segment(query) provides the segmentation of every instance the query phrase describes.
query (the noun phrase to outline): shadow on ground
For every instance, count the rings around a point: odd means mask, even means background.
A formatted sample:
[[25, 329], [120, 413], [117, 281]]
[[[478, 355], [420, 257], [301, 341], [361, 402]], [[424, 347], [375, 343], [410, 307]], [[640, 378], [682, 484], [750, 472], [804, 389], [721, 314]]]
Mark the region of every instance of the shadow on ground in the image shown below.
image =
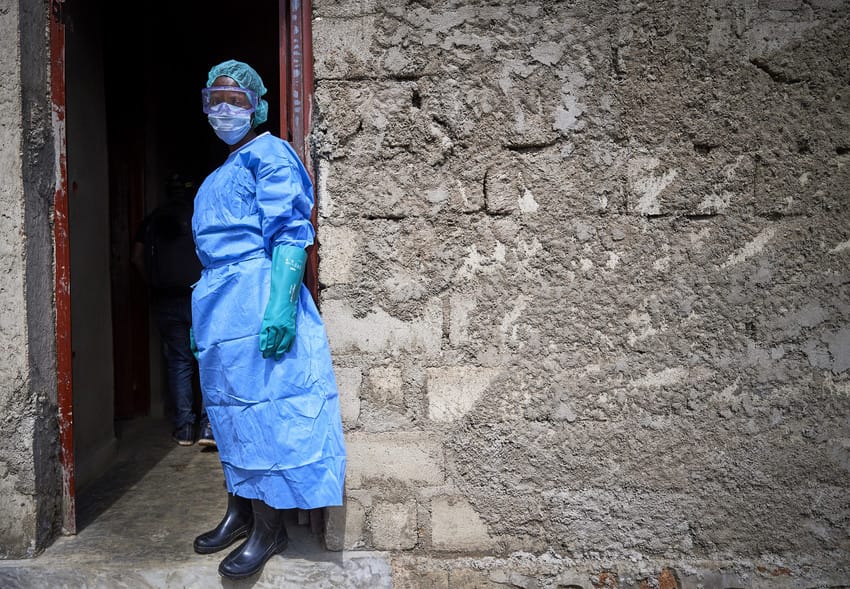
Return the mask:
[[162, 418], [140, 418], [122, 425], [116, 462], [102, 477], [77, 494], [78, 534], [59, 538], [41, 554], [32, 559], [0, 562], [0, 586], [6, 589], [38, 587], [123, 587], [154, 588], [189, 587], [313, 587], [388, 588], [392, 586], [388, 559], [383, 553], [333, 552], [325, 550], [321, 535], [312, 529], [305, 511], [287, 510], [287, 527], [291, 540], [285, 552], [271, 558], [261, 574], [237, 583], [221, 578], [217, 572], [218, 563], [228, 554], [229, 549], [213, 555], [197, 555], [191, 547], [195, 536], [214, 527], [225, 512], [227, 499], [218, 451], [197, 446], [180, 447], [171, 440], [170, 427]]

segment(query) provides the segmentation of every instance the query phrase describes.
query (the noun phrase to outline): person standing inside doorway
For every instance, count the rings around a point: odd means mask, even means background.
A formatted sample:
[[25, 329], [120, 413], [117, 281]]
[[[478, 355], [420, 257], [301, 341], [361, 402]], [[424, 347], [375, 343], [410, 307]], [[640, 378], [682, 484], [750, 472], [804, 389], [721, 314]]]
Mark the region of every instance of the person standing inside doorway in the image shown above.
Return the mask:
[[266, 89], [258, 73], [246, 63], [230, 60], [212, 67], [202, 93], [203, 109], [216, 136], [229, 146], [229, 156], [202, 182], [196, 197], [193, 230], [198, 253], [204, 267], [192, 299], [193, 333], [199, 360], [202, 393], [216, 439], [228, 494], [227, 511], [218, 526], [194, 539], [194, 551], [205, 554], [220, 551], [247, 534], [247, 539], [219, 563], [220, 575], [237, 580], [260, 572], [269, 558], [287, 548], [288, 540], [283, 510], [297, 508], [308, 510], [342, 504], [346, 459], [338, 394], [325, 327], [309, 290], [302, 282], [307, 256], [305, 249], [315, 241], [311, 215], [314, 202], [312, 180], [289, 143], [267, 132], [258, 134], [255, 128], [267, 119]]
[[142, 273], [149, 287], [149, 302], [161, 341], [168, 382], [167, 412], [172, 414], [174, 429], [172, 437], [181, 447], [194, 445], [198, 426], [198, 443], [203, 446], [215, 446], [214, 436], [202, 404], [200, 408], [200, 420], [196, 420], [194, 379], [197, 372], [197, 363], [191, 349], [189, 330], [191, 326], [191, 287], [199, 279], [201, 266], [195, 250], [191, 229], [195, 183], [176, 174], [169, 179], [167, 200], [144, 219], [136, 232], [132, 261]]

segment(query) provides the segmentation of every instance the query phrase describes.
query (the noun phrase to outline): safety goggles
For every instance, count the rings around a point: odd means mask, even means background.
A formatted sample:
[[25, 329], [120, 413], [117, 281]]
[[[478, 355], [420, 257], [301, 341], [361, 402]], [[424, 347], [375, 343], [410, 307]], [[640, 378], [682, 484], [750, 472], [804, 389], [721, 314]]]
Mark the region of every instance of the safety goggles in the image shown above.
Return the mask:
[[224, 104], [253, 112], [257, 106], [258, 102], [257, 94], [254, 91], [234, 86], [215, 86], [202, 89], [203, 113], [210, 114], [214, 107]]

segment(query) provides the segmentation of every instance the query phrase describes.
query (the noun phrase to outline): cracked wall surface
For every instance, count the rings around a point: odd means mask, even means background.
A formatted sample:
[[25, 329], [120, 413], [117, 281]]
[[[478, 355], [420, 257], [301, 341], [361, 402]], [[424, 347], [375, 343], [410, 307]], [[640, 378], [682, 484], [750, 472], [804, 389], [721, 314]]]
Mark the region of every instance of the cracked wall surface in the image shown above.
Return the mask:
[[35, 557], [53, 538], [61, 527], [62, 482], [59, 459], [54, 340], [52, 203], [55, 178], [52, 126], [48, 76], [46, 17], [41, 5], [14, 2], [0, 9], [0, 138], [0, 268], [0, 357], [0, 472], [0, 559]]
[[573, 562], [729, 562], [823, 580], [850, 576], [850, 216], [847, 209], [850, 184], [850, 3], [824, 0], [659, 2], [315, 1], [313, 26], [316, 87], [312, 144], [317, 167], [321, 300], [337, 368], [351, 458], [345, 512], [331, 517], [329, 538], [340, 549], [393, 549], [406, 554], [553, 554]]

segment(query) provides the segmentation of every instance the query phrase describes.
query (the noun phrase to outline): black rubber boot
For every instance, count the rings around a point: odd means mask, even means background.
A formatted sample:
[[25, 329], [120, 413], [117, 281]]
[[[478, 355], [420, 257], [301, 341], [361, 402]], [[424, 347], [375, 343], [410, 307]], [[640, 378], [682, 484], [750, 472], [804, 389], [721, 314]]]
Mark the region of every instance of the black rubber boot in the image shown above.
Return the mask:
[[238, 539], [245, 536], [250, 532], [253, 521], [253, 510], [251, 504], [251, 500], [228, 493], [227, 510], [222, 520], [215, 528], [196, 537], [194, 541], [194, 551], [200, 554], [208, 554], [217, 552], [226, 548]]
[[239, 579], [251, 576], [261, 571], [264, 565], [272, 555], [282, 552], [288, 544], [288, 537], [284, 523], [284, 510], [277, 509], [270, 507], [260, 500], [252, 500], [254, 523], [253, 527], [246, 541], [226, 557], [220, 564], [218, 570], [222, 576], [233, 579]]

